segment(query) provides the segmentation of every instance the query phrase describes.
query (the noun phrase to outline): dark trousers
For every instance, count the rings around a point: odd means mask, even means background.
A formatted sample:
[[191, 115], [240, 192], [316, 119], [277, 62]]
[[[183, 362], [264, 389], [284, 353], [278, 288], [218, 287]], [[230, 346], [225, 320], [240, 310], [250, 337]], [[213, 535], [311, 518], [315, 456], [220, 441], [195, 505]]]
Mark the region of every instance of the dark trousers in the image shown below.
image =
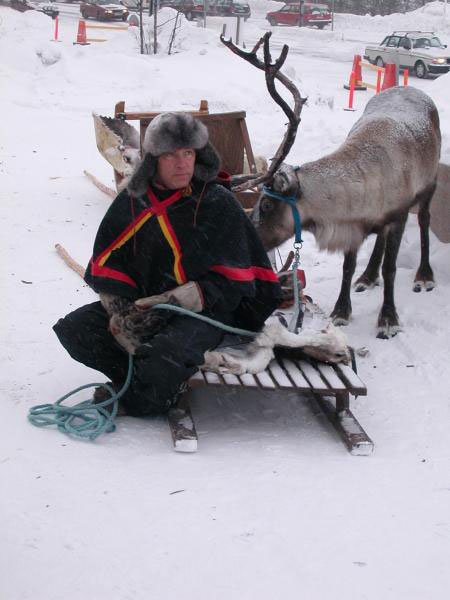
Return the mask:
[[[134, 358], [133, 374], [130, 387], [121, 400], [128, 414], [135, 416], [153, 415], [166, 412], [176, 400], [182, 384], [190, 378], [204, 361], [204, 352], [217, 346], [223, 338], [223, 331], [190, 316], [174, 315], [163, 329], [138, 350]], [[60, 341], [72, 358], [106, 375], [117, 387], [121, 387], [125, 381], [128, 369], [128, 354], [116, 341], [108, 329], [109, 317], [99, 301], [79, 308], [58, 321], [53, 328]], [[230, 317], [219, 320], [230, 323]]]

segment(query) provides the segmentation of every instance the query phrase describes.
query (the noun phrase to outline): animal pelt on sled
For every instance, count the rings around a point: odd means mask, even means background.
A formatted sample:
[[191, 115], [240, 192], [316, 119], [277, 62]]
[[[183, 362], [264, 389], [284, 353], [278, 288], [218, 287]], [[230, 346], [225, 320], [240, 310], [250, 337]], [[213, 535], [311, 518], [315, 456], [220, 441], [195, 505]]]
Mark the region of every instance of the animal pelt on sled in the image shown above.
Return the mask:
[[349, 364], [351, 358], [346, 337], [342, 331], [329, 322], [323, 314], [313, 308], [315, 320], [312, 324], [308, 325], [297, 333], [290, 332], [277, 315], [270, 317], [261, 331], [254, 340], [240, 349], [232, 347], [207, 351], [205, 355], [205, 362], [201, 369], [218, 373], [240, 375], [246, 373], [256, 374], [263, 371], [274, 357], [276, 353], [288, 357], [297, 357], [300, 352], [324, 362]]

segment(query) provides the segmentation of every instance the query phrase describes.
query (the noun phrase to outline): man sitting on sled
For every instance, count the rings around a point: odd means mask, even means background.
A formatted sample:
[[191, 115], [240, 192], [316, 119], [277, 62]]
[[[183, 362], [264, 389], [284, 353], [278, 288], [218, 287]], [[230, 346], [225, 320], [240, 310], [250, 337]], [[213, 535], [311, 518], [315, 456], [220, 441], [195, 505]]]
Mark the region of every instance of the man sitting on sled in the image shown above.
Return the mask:
[[220, 344], [224, 334], [221, 329], [190, 316], [152, 307], [158, 303], [171, 303], [212, 318], [228, 325], [258, 331], [283, 298], [281, 287], [253, 226], [229, 188], [229, 176], [219, 172], [220, 158], [208, 139], [208, 131], [200, 121], [186, 113], [164, 113], [155, 118], [147, 129], [143, 145], [144, 157], [136, 169], [127, 187], [115, 199], [100, 225], [95, 241], [93, 254], [86, 271], [85, 280], [99, 295], [99, 301], [83, 306], [58, 321], [54, 329], [60, 341], [74, 359], [105, 374], [111, 380], [115, 389], [122, 387], [128, 371], [128, 352], [135, 355], [130, 387], [120, 401], [122, 414], [142, 416], [167, 412], [177, 400], [187, 381], [204, 361], [204, 353]]

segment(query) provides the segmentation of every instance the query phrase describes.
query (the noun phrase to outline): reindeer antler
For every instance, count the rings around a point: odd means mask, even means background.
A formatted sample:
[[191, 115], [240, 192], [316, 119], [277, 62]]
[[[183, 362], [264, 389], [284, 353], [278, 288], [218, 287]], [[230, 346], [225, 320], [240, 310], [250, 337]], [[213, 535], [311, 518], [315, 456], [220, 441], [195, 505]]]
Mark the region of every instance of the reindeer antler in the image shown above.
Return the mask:
[[[288, 45], [284, 45], [279, 58], [272, 64], [269, 46], [269, 40], [272, 32], [267, 32], [256, 44], [251, 52], [242, 50], [232, 43], [231, 39], [226, 40], [222, 34], [219, 40], [233, 52], [256, 67], [264, 71], [268, 90], [271, 96], [282, 109], [289, 119], [289, 124], [279, 148], [272, 159], [268, 171], [263, 175], [258, 176], [232, 187], [234, 191], [242, 191], [272, 180], [277, 169], [287, 155], [294, 142], [300, 121], [300, 113], [307, 98], [302, 98], [299, 91], [292, 81], [279, 71], [286, 60], [289, 49]], [[275, 79], [279, 80], [292, 94], [294, 99], [294, 109], [292, 109], [279, 94], [275, 87]], [[264, 62], [257, 57], [257, 53], [262, 44], [264, 48]]]

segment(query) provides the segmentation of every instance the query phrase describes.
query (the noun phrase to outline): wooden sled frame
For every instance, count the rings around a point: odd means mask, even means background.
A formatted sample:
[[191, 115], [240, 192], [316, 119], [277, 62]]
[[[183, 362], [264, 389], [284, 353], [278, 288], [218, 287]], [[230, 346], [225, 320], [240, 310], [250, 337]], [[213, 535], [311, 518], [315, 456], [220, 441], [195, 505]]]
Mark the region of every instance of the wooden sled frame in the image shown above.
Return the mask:
[[[241, 111], [210, 114], [207, 100], [201, 100], [198, 111], [185, 111], [200, 119], [208, 129], [210, 141], [217, 150], [222, 160], [222, 169], [233, 175], [242, 174], [244, 166], [244, 154], [247, 159], [251, 173], [256, 173], [255, 159], [252, 148], [246, 124], [246, 111]], [[161, 112], [126, 112], [125, 107], [125, 101], [120, 101], [115, 105], [114, 116], [118, 119], [139, 121], [139, 127], [141, 147], [141, 155], [143, 141], [147, 127], [150, 123]], [[245, 191], [236, 194], [239, 200], [244, 208], [253, 208], [260, 193], [252, 191]], [[116, 185], [120, 184], [123, 178], [115, 169], [114, 174]]]
[[373, 452], [374, 444], [357, 420], [350, 409], [350, 395], [368, 395], [366, 386], [352, 369], [345, 365], [329, 365], [310, 358], [300, 360], [289, 360], [285, 359], [273, 360], [264, 372], [255, 375], [245, 374], [240, 376], [230, 375], [219, 375], [209, 372], [199, 372], [190, 379], [188, 391], [181, 397], [176, 406], [169, 411], [168, 418], [175, 450], [181, 452], [193, 452], [197, 450], [198, 438], [190, 407], [190, 397], [198, 386], [208, 386], [221, 387], [230, 386], [283, 393], [288, 391], [311, 396], [316, 400], [318, 405], [340, 436], [352, 455], [368, 455]]

